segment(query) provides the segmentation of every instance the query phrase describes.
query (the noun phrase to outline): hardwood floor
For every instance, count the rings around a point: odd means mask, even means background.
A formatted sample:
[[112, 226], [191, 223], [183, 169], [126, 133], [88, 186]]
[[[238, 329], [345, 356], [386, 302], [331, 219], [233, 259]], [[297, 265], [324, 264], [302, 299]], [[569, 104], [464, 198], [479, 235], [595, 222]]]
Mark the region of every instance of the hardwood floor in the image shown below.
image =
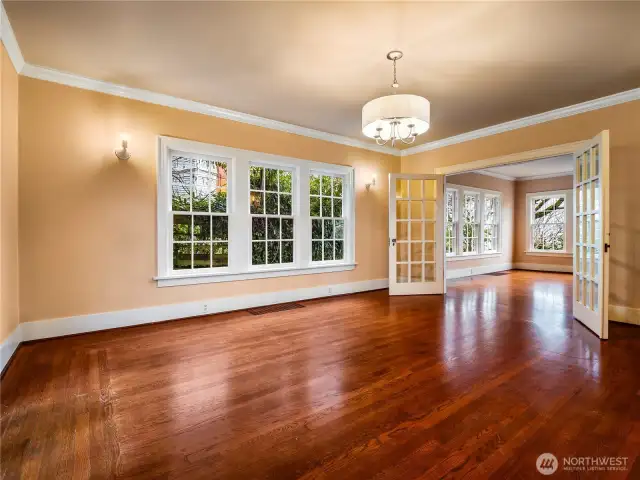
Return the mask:
[[571, 316], [571, 275], [514, 271], [506, 276], [483, 276], [451, 282], [447, 297], [390, 297], [383, 291], [303, 302], [306, 307], [258, 316], [239, 312], [37, 342], [22, 346], [2, 381], [1, 468], [2, 478], [156, 478], [303, 479], [538, 478], [535, 461], [541, 453], [552, 452], [561, 463], [568, 456], [628, 456], [625, 471], [576, 473], [559, 470], [550, 478], [640, 478], [640, 328], [612, 323], [609, 341], [602, 343]]

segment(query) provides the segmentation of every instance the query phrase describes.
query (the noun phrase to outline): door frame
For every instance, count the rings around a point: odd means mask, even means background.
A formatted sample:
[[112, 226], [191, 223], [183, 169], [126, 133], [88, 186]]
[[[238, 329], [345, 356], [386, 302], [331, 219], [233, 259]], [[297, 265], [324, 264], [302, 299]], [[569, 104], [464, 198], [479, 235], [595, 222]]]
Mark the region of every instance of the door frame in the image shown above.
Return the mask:
[[[587, 142], [592, 139], [585, 139], [574, 142], [555, 145], [538, 149], [520, 152], [462, 163], [458, 163], [450, 166], [433, 168], [433, 173], [445, 175], [445, 190], [448, 176], [456, 174], [468, 173], [487, 168], [522, 163], [539, 159], [564, 155], [572, 155]], [[444, 275], [444, 291], [447, 292], [447, 269], [445, 248], [443, 249]], [[572, 228], [575, 228], [574, 222], [572, 220]], [[575, 232], [572, 240], [575, 242]], [[575, 246], [572, 245], [572, 252]]]

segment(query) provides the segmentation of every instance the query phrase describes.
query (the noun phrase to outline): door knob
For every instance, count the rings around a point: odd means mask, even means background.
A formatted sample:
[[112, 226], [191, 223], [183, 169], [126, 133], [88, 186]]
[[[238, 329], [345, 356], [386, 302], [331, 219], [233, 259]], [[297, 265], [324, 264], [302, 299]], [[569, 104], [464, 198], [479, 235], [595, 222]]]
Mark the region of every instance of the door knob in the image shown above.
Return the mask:
[[391, 238], [393, 239], [390, 239], [390, 245], [394, 247], [395, 247], [396, 243], [396, 239], [395, 238]]

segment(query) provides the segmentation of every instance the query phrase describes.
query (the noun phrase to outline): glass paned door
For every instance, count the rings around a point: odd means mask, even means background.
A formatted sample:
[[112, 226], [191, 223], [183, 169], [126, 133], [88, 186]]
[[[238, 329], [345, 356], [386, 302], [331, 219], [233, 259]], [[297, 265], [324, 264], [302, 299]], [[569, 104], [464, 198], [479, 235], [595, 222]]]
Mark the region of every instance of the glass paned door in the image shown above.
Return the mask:
[[444, 215], [442, 214], [444, 206], [444, 179], [442, 175], [424, 175], [390, 174], [389, 223], [390, 236], [389, 243], [390, 295], [429, 294], [444, 294]]
[[608, 131], [604, 131], [592, 140], [584, 144], [574, 155], [575, 170], [574, 177], [575, 212], [574, 217], [574, 268], [573, 311], [574, 317], [583, 323], [601, 338], [608, 339], [608, 261], [609, 239], [609, 144]]

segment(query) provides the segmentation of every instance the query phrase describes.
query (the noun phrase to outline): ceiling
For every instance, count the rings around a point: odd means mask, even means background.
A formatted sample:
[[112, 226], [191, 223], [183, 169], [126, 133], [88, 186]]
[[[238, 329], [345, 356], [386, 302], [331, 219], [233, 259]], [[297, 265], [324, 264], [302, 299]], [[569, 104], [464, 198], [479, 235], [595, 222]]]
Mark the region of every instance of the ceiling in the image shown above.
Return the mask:
[[268, 2], [48, 2], [4, 1], [4, 5], [26, 62], [110, 82], [158, 92], [327, 132], [363, 139], [360, 127], [362, 105], [373, 98], [390, 93], [392, 66], [385, 56], [390, 49], [401, 49], [405, 57], [397, 63], [400, 92], [426, 96], [432, 103], [432, 128], [418, 140], [427, 142], [638, 87], [640, 75], [640, 2], [515, 2], [425, 3], [377, 2], [334, 3]]
[[563, 155], [561, 156], [553, 157], [536, 160], [504, 166], [488, 168], [481, 171], [482, 172], [496, 174], [516, 179], [524, 179], [529, 177], [546, 176], [565, 174], [569, 175], [573, 173], [573, 159], [572, 155]]

